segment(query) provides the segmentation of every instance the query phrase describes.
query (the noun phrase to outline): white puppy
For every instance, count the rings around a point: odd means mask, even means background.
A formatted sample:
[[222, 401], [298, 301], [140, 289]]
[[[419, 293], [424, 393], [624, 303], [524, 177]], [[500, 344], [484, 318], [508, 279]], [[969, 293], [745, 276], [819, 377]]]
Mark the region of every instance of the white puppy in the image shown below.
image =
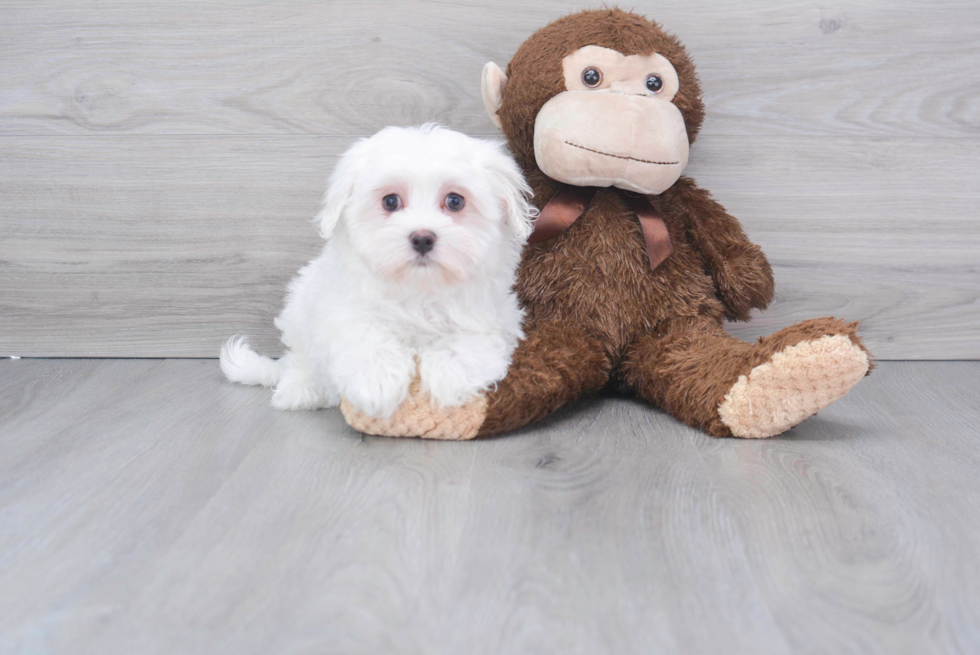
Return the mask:
[[304, 267], [290, 285], [285, 309], [275, 322], [289, 351], [278, 361], [257, 354], [240, 338], [233, 337], [221, 349], [220, 368], [231, 381], [276, 387], [271, 404], [278, 409], [310, 409], [337, 405], [342, 397], [368, 416], [388, 417], [407, 397], [411, 381], [419, 374], [422, 388], [441, 408], [463, 405], [504, 377], [521, 334], [522, 312], [512, 288], [521, 250], [531, 232], [536, 211], [528, 203], [530, 190], [514, 161], [497, 142], [476, 139], [432, 124], [414, 128], [389, 127], [351, 147], [340, 160], [332, 176], [317, 220], [327, 243], [321, 255]]

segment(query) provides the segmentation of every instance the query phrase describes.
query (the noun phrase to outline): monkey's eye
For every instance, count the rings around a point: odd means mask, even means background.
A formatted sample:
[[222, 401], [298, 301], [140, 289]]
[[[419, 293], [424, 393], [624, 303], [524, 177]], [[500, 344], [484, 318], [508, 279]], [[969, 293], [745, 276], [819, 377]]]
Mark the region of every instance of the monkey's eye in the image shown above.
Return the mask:
[[583, 84], [588, 87], [593, 88], [597, 87], [602, 81], [602, 74], [600, 70], [594, 67], [590, 67], [583, 70], [581, 78]]
[[664, 85], [662, 78], [655, 74], [651, 74], [646, 77], [645, 85], [648, 90], [653, 93], [659, 93], [663, 89]]
[[400, 209], [402, 205], [401, 198], [396, 194], [390, 194], [383, 197], [383, 209], [389, 212], [394, 212]]
[[459, 212], [465, 205], [464, 197], [456, 193], [449, 193], [445, 199], [445, 204], [446, 208], [453, 212]]

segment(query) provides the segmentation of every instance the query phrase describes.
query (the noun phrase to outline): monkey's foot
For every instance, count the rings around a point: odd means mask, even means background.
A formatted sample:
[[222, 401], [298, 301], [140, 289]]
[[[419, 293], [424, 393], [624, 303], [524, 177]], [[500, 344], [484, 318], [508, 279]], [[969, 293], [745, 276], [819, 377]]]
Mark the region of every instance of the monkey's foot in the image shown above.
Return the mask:
[[438, 408], [420, 388], [420, 383], [417, 378], [410, 387], [409, 396], [390, 417], [382, 418], [371, 417], [356, 409], [345, 399], [341, 400], [340, 409], [347, 423], [354, 429], [366, 434], [391, 437], [415, 437], [445, 440], [466, 440], [475, 438], [486, 416], [487, 398], [481, 394], [467, 404], [450, 408]]
[[736, 437], [759, 438], [774, 436], [796, 425], [829, 405], [844, 395], [866, 375], [869, 369], [868, 354], [846, 335], [836, 334], [800, 342], [773, 354], [769, 360], [755, 367], [746, 375], [741, 375], [725, 396], [718, 410], [720, 419]]

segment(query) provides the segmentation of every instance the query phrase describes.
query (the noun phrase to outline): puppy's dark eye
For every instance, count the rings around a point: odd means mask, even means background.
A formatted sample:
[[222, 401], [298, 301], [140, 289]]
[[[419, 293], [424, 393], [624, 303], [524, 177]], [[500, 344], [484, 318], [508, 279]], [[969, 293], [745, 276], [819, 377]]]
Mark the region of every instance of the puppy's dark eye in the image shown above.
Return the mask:
[[460, 211], [465, 205], [465, 201], [463, 197], [456, 193], [449, 193], [445, 199], [445, 205], [448, 210], [455, 212]]
[[400, 209], [402, 205], [401, 198], [396, 194], [390, 194], [383, 197], [383, 206], [386, 211], [390, 212], [394, 212]]
[[645, 84], [648, 90], [653, 93], [659, 93], [663, 89], [664, 85], [662, 78], [654, 73], [647, 76]]
[[593, 88], [597, 87], [602, 81], [602, 74], [600, 70], [594, 67], [589, 67], [584, 70], [581, 77], [583, 84], [588, 87]]

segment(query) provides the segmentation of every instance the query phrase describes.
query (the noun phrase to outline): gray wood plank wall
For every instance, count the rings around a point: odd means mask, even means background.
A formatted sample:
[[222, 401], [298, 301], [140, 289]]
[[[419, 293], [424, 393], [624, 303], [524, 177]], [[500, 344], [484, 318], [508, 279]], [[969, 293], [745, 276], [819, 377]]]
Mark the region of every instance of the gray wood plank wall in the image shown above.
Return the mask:
[[[0, 7], [0, 355], [67, 356], [213, 356], [226, 335], [248, 332], [260, 348], [277, 351], [272, 322], [289, 276], [321, 246], [309, 222], [336, 157], [355, 138], [385, 126], [435, 120], [475, 135], [496, 135], [480, 101], [479, 72], [488, 59], [504, 65], [522, 41], [538, 27], [584, 4], [559, 1], [445, 2], [67, 2], [6, 0]], [[732, 331], [748, 339], [802, 318], [830, 314], [862, 320], [872, 351], [880, 358], [933, 359], [980, 358], [980, 75], [980, 4], [974, 1], [908, 2], [688, 2], [637, 0], [629, 6], [661, 21], [684, 40], [699, 65], [709, 115], [688, 171], [734, 213], [775, 264], [778, 297], [774, 307]]]

